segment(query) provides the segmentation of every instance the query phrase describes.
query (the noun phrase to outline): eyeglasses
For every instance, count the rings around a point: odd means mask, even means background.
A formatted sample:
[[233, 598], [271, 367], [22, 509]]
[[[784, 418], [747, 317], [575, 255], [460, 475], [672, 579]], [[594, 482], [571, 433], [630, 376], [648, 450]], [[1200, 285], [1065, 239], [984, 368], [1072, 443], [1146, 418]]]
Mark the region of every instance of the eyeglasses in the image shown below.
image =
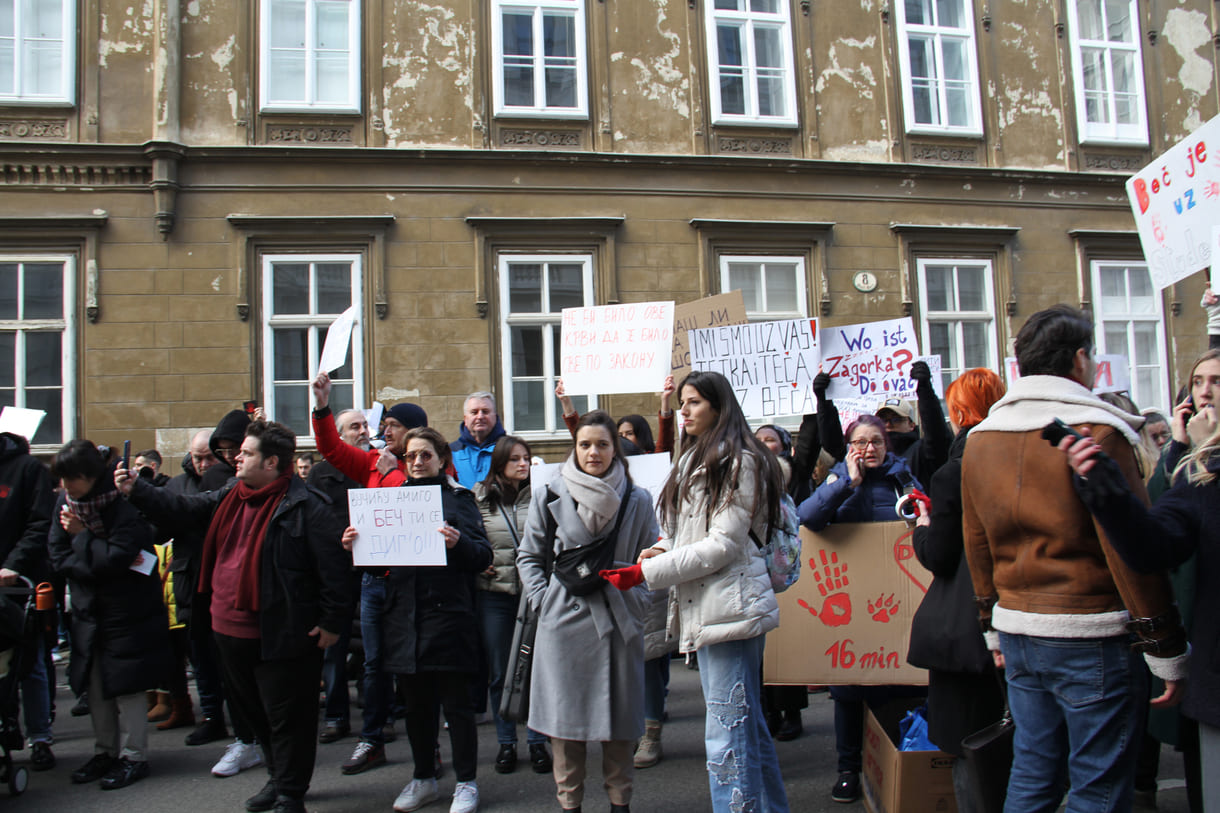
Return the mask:
[[876, 449], [880, 449], [884, 448], [885, 442], [882, 440], [868, 439], [870, 440], [854, 440], [849, 443], [855, 449], [863, 451], [865, 449], [870, 446]]
[[240, 450], [240, 448], [234, 447], [218, 447], [215, 451], [216, 455], [230, 460], [236, 457]]
[[419, 452], [408, 452], [405, 456], [405, 460], [410, 463], [417, 460], [422, 463], [426, 463], [432, 460], [435, 456], [431, 451], [421, 451]]
[[909, 418], [903, 415], [890, 414], [886, 416], [878, 416], [879, 418], [887, 427], [909, 421]]

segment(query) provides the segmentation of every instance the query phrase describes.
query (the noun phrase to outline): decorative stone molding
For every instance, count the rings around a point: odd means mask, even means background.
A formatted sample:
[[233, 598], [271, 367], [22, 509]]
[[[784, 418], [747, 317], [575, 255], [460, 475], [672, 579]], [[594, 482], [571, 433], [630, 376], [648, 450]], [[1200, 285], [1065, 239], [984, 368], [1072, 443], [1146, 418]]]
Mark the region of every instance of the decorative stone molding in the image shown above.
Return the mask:
[[178, 178], [178, 167], [185, 153], [185, 149], [182, 145], [170, 142], [150, 142], [145, 145], [145, 153], [152, 161], [152, 179], [149, 185], [154, 193], [155, 219], [156, 225], [163, 238], [167, 239], [173, 228], [176, 218], [176, 198], [179, 187]]
[[716, 140], [717, 152], [721, 154], [788, 155], [793, 155], [792, 139], [783, 137], [765, 137], [717, 135]]
[[266, 124], [266, 144], [353, 144], [353, 126]]
[[954, 146], [923, 143], [911, 143], [911, 158], [912, 162], [978, 165], [978, 148], [971, 146]]
[[53, 186], [146, 186], [152, 181], [152, 170], [150, 165], [88, 165], [19, 163], [13, 162], [0, 165], [0, 185]]
[[533, 148], [553, 150], [580, 149], [583, 145], [580, 131], [572, 130], [504, 128], [499, 131], [499, 144], [504, 147], [517, 148]]
[[65, 119], [37, 119], [19, 118], [17, 119], [0, 119], [0, 139], [13, 139], [24, 140], [28, 139], [65, 140], [69, 137], [69, 122]]
[[1149, 159], [1143, 155], [1130, 155], [1081, 152], [1081, 169], [1086, 171], [1135, 172], [1147, 164]]

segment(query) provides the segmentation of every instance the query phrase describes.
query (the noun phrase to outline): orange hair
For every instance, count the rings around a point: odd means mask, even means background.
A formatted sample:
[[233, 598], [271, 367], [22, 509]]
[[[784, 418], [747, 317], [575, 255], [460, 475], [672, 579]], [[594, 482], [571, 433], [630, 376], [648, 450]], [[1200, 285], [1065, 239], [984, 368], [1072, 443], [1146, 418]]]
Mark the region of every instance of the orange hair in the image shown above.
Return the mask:
[[985, 368], [973, 368], [964, 372], [948, 386], [945, 392], [945, 399], [950, 419], [961, 428], [973, 427], [982, 421], [987, 415], [992, 405], [1005, 395], [1006, 387], [1000, 377], [994, 372]]

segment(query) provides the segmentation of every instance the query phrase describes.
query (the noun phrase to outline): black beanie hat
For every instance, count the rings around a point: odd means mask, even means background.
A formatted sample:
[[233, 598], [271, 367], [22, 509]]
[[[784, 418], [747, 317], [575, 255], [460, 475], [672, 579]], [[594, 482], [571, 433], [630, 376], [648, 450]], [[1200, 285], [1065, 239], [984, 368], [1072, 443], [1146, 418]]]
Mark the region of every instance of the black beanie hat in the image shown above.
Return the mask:
[[386, 410], [385, 417], [392, 417], [407, 429], [419, 428], [428, 426], [428, 418], [425, 411], [417, 405], [409, 403], [400, 403]]

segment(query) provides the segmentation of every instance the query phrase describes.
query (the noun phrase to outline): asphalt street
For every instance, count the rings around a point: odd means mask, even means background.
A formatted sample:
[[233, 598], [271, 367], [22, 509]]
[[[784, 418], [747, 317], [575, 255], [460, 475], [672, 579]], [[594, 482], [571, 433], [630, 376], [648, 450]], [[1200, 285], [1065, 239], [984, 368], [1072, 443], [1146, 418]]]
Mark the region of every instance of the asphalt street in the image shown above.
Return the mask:
[[[230, 778], [213, 778], [209, 769], [222, 754], [226, 742], [188, 748], [182, 741], [189, 729], [150, 732], [150, 777], [120, 791], [102, 791], [95, 785], [72, 785], [68, 776], [93, 754], [89, 718], [68, 715], [73, 699], [64, 685], [61, 665], [54, 751], [59, 762], [53, 771], [31, 773], [28, 791], [14, 798], [0, 785], [0, 811], [97, 811], [101, 813], [241, 813], [246, 798], [259, 790], [267, 779], [261, 766]], [[704, 713], [697, 673], [673, 661], [669, 705], [670, 718], [663, 731], [664, 760], [656, 767], [636, 772], [633, 811], [677, 813], [710, 809], [702, 739]], [[343, 776], [338, 769], [356, 743], [353, 737], [320, 747], [307, 807], [310, 813], [353, 813], [357, 811], [388, 811], [411, 772], [409, 748], [399, 720], [397, 740], [387, 746], [388, 764], [356, 776]], [[791, 808], [795, 811], [864, 811], [864, 801], [848, 805], [832, 803], [828, 795], [835, 778], [832, 702], [825, 693], [810, 695], [810, 707], [804, 711], [804, 736], [777, 746]], [[521, 747], [522, 764], [514, 774], [500, 776], [491, 769], [497, 747], [492, 725], [479, 726], [481, 810], [511, 813], [558, 810], [551, 776], [532, 774], [525, 761], [524, 736]], [[1159, 809], [1165, 813], [1187, 813], [1180, 757], [1163, 747]], [[610, 810], [600, 780], [600, 760], [594, 747], [591, 751], [584, 811]], [[440, 783], [442, 798], [423, 810], [446, 812], [454, 783], [447, 739], [442, 733], [442, 754], [447, 767]], [[17, 764], [24, 764], [27, 752], [16, 752]]]

